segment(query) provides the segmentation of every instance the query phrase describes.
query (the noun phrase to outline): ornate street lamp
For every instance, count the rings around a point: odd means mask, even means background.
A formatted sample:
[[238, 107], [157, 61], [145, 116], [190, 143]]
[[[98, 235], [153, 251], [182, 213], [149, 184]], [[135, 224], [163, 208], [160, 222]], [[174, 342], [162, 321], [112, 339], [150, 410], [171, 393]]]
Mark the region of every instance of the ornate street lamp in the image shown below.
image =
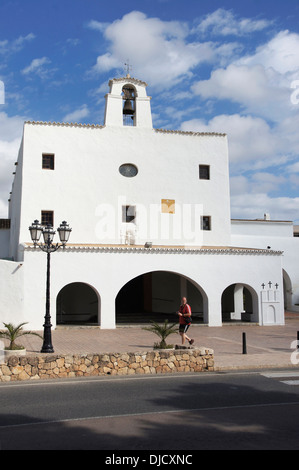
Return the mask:
[[[38, 220], [35, 220], [29, 229], [33, 243], [35, 248], [38, 247], [43, 251], [47, 253], [47, 268], [46, 291], [46, 312], [45, 316], [43, 344], [41, 351], [41, 353], [53, 353], [54, 351], [52, 343], [50, 307], [50, 254], [58, 250], [61, 246], [64, 248], [69, 239], [70, 233], [72, 230], [69, 226], [66, 221], [62, 222], [57, 230], [58, 231], [61, 244], [53, 244], [55, 232], [50, 224], [45, 227], [41, 226]], [[42, 233], [43, 235], [44, 243], [39, 243], [39, 242]]]

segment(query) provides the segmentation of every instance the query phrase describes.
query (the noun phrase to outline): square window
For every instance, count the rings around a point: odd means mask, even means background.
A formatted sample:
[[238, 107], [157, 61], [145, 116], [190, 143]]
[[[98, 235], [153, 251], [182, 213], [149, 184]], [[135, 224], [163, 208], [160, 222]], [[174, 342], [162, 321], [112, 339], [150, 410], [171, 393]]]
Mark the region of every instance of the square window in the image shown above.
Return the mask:
[[42, 157], [42, 169], [47, 169], [54, 170], [54, 154], [43, 154]]
[[54, 223], [54, 212], [52, 211], [41, 211], [41, 225], [45, 226], [49, 224], [50, 225], [53, 227]]
[[209, 216], [202, 216], [201, 219], [201, 229], [205, 231], [210, 231], [211, 229], [211, 217]]
[[122, 222], [125, 223], [135, 223], [136, 215], [136, 206], [132, 206], [128, 205], [126, 206], [122, 206]]
[[199, 165], [199, 179], [203, 179], [208, 180], [210, 179], [210, 166], [208, 165]]

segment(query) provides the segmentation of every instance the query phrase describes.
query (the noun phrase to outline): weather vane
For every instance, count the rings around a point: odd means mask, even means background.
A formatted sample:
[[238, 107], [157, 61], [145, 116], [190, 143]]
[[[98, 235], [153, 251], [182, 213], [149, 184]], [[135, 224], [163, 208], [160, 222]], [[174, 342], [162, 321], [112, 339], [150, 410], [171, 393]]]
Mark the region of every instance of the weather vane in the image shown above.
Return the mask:
[[127, 72], [127, 76], [130, 76], [130, 72], [132, 69], [132, 65], [130, 65], [129, 59], [126, 60], [128, 61], [124, 64], [126, 72]]

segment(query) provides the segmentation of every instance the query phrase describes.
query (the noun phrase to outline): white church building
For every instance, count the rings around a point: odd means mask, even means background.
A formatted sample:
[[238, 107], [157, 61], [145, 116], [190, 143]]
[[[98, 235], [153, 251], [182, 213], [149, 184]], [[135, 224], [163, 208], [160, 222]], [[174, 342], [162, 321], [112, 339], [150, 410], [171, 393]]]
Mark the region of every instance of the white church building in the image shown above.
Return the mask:
[[46, 284], [46, 254], [32, 244], [29, 227], [36, 218], [43, 225], [51, 224], [56, 229], [65, 219], [72, 229], [68, 244], [51, 255], [51, 321], [54, 328], [60, 325], [97, 325], [104, 329], [165, 318], [177, 321], [175, 314], [182, 296], [186, 296], [192, 308], [194, 322], [220, 327], [225, 321], [236, 322], [248, 321], [264, 325], [284, 325], [284, 309], [299, 310], [299, 238], [295, 237], [293, 223], [289, 221], [272, 221], [267, 214], [262, 220], [231, 220], [230, 210], [228, 145], [226, 134], [173, 131], [153, 128], [150, 101], [146, 91], [147, 83], [128, 76], [110, 80], [106, 103], [104, 125], [46, 122], [25, 122], [22, 141], [14, 172], [14, 179], [9, 199], [8, 219], [0, 219], [0, 322], [27, 322], [30, 329], [41, 331], [45, 314]]

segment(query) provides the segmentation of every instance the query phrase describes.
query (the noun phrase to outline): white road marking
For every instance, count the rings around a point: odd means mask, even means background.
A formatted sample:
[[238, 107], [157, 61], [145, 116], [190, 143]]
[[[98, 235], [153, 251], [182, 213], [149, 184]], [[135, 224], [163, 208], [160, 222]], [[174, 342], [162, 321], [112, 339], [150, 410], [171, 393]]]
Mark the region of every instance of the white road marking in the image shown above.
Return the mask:
[[66, 419], [35, 422], [17, 424], [0, 426], [0, 431], [4, 429], [13, 428], [18, 428], [23, 427], [44, 425], [49, 424], [54, 424], [70, 422], [75, 422], [91, 420], [109, 419], [118, 418], [129, 417], [150, 416], [167, 414], [182, 413], [189, 413], [211, 411], [215, 411], [230, 410], [239, 409], [260, 408], [265, 407], [288, 406], [298, 406], [299, 402], [280, 402], [276, 403], [264, 403], [260, 404], [240, 405], [227, 406], [215, 407], [197, 408], [193, 409], [178, 409], [161, 411], [143, 412], [139, 413], [99, 416]]

